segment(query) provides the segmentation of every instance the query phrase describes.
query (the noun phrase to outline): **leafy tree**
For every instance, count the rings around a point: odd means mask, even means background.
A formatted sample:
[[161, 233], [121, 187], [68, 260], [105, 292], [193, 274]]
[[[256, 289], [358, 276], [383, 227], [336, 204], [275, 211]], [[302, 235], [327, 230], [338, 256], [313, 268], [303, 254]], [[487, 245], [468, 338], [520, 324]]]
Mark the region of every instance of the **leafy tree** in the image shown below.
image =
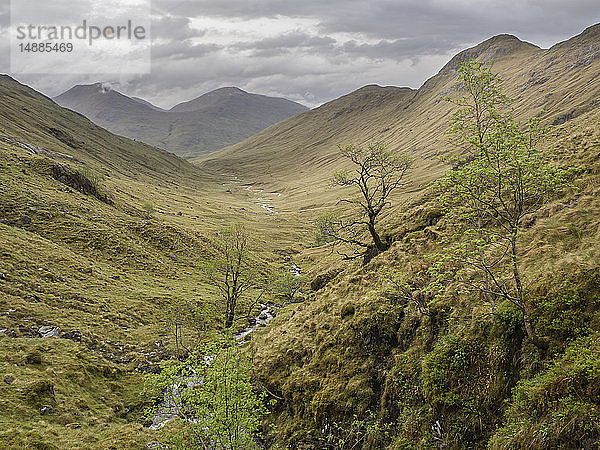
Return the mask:
[[512, 102], [501, 93], [498, 76], [492, 75], [489, 68], [479, 63], [467, 62], [460, 67], [457, 88], [466, 90], [466, 95], [454, 103], [462, 107], [453, 116], [449, 133], [451, 141], [460, 145], [467, 152], [452, 160], [454, 167], [436, 183], [441, 202], [450, 217], [463, 225], [461, 241], [447, 247], [434, 266], [432, 273], [439, 284], [451, 273], [466, 288], [479, 292], [493, 307], [495, 299], [509, 300], [521, 310], [525, 330], [529, 339], [537, 346], [544, 347], [534, 330], [522, 272], [519, 263], [521, 248], [519, 239], [528, 217], [537, 211], [546, 202], [566, 187], [567, 171], [550, 164], [547, 157], [537, 146], [547, 132], [547, 128], [541, 126], [539, 118], [530, 118], [525, 125], [513, 120], [512, 111], [499, 112], [497, 106]]
[[293, 302], [296, 296], [309, 286], [309, 281], [306, 276], [294, 274], [289, 272], [285, 272], [275, 281], [275, 292], [283, 297], [289, 302]]
[[[343, 156], [351, 161], [354, 166], [353, 171], [343, 170], [335, 173], [332, 182], [332, 186], [343, 187], [352, 187], [357, 194], [357, 198], [344, 198], [338, 201], [338, 205], [343, 204], [348, 205], [349, 209], [336, 215], [330, 214], [322, 216], [317, 222], [321, 240], [332, 242], [333, 246], [337, 244], [347, 244], [355, 248], [363, 249], [363, 252], [357, 251], [352, 255], [340, 253], [348, 259], [367, 254], [373, 255], [388, 249], [390, 244], [388, 240], [382, 238], [377, 228], [377, 224], [381, 213], [390, 203], [389, 198], [392, 192], [402, 187], [404, 176], [411, 166], [411, 162], [408, 157], [400, 153], [391, 153], [381, 142], [364, 146], [350, 145], [340, 149]], [[364, 239], [364, 233], [370, 234], [370, 242]]]
[[240, 223], [218, 232], [215, 241], [218, 254], [201, 266], [201, 271], [206, 282], [216, 288], [225, 306], [225, 328], [230, 328], [233, 324], [237, 305], [240, 299], [252, 288], [257, 284], [258, 272], [256, 265], [252, 265], [247, 233]]
[[174, 431], [167, 435], [166, 443], [170, 448], [231, 450], [259, 448], [256, 442], [260, 429], [262, 419], [268, 412], [264, 400], [265, 395], [254, 392], [252, 381], [252, 362], [229, 334], [220, 336], [197, 349], [183, 362], [172, 363], [164, 367], [160, 374], [150, 375], [146, 378], [146, 392], [160, 405], [147, 412], [150, 417], [163, 407], [163, 401], [168, 407], [169, 413], [174, 415], [180, 426], [174, 427]]

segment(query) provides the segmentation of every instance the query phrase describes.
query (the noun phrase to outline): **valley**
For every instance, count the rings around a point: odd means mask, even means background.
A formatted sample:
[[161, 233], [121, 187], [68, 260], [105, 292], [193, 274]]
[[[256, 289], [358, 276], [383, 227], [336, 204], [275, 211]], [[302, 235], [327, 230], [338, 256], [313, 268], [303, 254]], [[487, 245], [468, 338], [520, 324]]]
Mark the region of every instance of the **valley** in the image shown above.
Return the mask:
[[[244, 91], [225, 92], [243, 102], [230, 104], [220, 91], [174, 107], [168, 114], [182, 118], [164, 122], [165, 111], [97, 85], [80, 86], [53, 100], [4, 74], [0, 78], [0, 448], [159, 448], [167, 432], [179, 432], [191, 420], [172, 420], [158, 428], [146, 411], [157, 403], [145, 390], [146, 381], [195, 354], [190, 348], [224, 330], [225, 307], [219, 289], [205, 274], [222, 254], [222, 239], [235, 223], [244, 229], [249, 251], [246, 262], [255, 277], [237, 303], [230, 332], [245, 341], [239, 351], [252, 361], [248, 376], [270, 412], [259, 417], [259, 447], [300, 449], [521, 448], [595, 448], [600, 440], [600, 219], [600, 28], [598, 24], [545, 50], [510, 35], [498, 35], [456, 55], [419, 88], [368, 85], [311, 110], [268, 97], [280, 106], [257, 107]], [[465, 61], [479, 61], [502, 79], [502, 91], [514, 100], [514, 116], [518, 121], [536, 116], [551, 129], [539, 146], [552, 167], [566, 168], [570, 177], [558, 194], [544, 200], [515, 233], [521, 252], [515, 262], [527, 285], [524, 309], [500, 295], [494, 302], [435, 271], [449, 246], [469, 241], [456, 218], [445, 210], [432, 183], [461, 165], [451, 158], [465, 155], [447, 137], [456, 105], [444, 99], [460, 96], [458, 80]], [[340, 153], [339, 146], [364, 145], [382, 141], [391, 155], [406, 153], [413, 165], [381, 211], [377, 225], [388, 246], [363, 265], [363, 259], [344, 260], [318, 232], [319, 217], [344, 209], [339, 200], [355, 195], [353, 185], [333, 186], [332, 177], [342, 180], [353, 164]], [[201, 115], [216, 108], [236, 111], [227, 117], [240, 129], [229, 134]], [[523, 324], [523, 311], [529, 313], [544, 345], [531, 341]], [[241, 124], [249, 109], [269, 111], [254, 123]], [[171, 142], [167, 128], [180, 134]], [[114, 100], [107, 108], [103, 95]], [[206, 140], [192, 143], [196, 134]]]

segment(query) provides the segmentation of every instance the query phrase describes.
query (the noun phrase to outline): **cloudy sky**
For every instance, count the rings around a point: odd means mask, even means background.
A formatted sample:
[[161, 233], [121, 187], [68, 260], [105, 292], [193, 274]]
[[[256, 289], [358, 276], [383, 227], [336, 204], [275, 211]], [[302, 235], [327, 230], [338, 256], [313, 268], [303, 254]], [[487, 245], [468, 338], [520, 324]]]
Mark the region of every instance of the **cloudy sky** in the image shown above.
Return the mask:
[[[251, 92], [288, 97], [312, 107], [369, 84], [408, 86], [416, 88], [433, 75], [457, 52], [497, 34], [508, 33], [545, 48], [579, 33], [588, 26], [600, 22], [600, 6], [596, 0], [257, 0], [152, 0], [152, 47], [151, 72], [138, 74], [72, 74], [54, 75], [14, 74], [15, 78], [51, 96], [56, 95], [75, 84], [103, 81], [109, 82], [125, 94], [145, 98], [162, 107], [168, 107], [221, 86], [236, 86]], [[0, 0], [0, 72], [10, 73], [9, 58], [10, 2]], [[104, 3], [100, 0], [78, 0], [76, 13], [80, 16]], [[58, 18], [67, 10], [74, 12], [72, 0], [52, 0]], [[90, 65], [90, 72], [98, 70], [96, 65]], [[27, 0], [43, 4], [45, 0]]]

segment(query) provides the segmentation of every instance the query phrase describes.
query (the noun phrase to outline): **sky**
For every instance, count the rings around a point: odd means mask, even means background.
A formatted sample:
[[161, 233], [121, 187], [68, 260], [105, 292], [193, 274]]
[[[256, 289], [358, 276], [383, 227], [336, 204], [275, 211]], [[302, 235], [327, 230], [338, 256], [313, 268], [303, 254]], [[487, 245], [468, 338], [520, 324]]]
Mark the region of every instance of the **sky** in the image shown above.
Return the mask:
[[[361, 0], [152, 0], [150, 17], [152, 42], [150, 71], [140, 68], [141, 73], [114, 74], [98, 72], [98, 64], [90, 63], [82, 73], [50, 74], [11, 74], [9, 60], [11, 7], [9, 0], [0, 0], [0, 70], [50, 96], [55, 96], [76, 84], [105, 82], [127, 95], [144, 98], [161, 107], [167, 108], [222, 86], [236, 86], [250, 92], [283, 97], [314, 107], [368, 84], [420, 87], [428, 78], [436, 74], [454, 54], [497, 34], [508, 33], [545, 48], [578, 34], [587, 27], [600, 22], [600, 5], [597, 0]], [[44, 13], [47, 20], [58, 19], [68, 13], [81, 17], [103, 4], [103, 0], [53, 0], [51, 13]], [[131, 6], [144, 0], [120, 0], [119, 4]], [[48, 0], [12, 0], [22, 2], [46, 4]], [[96, 51], [112, 52], [111, 48], [99, 46]], [[136, 68], [134, 58], [129, 62]]]

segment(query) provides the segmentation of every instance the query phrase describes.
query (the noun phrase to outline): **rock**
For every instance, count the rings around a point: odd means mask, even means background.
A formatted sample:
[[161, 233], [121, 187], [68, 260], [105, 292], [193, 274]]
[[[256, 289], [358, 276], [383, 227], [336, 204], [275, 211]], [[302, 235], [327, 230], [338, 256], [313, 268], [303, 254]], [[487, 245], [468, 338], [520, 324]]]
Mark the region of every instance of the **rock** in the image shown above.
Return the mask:
[[6, 374], [3, 380], [5, 383], [10, 385], [11, 384], [14, 382], [15, 378], [12, 374]]
[[73, 341], [76, 342], [80, 342], [82, 338], [82, 333], [78, 330], [75, 330], [64, 333], [61, 337], [64, 339], [68, 339]]
[[178, 261], [178, 259], [176, 255], [172, 253], [169, 253], [168, 257], [174, 261]]
[[49, 326], [41, 326], [38, 331], [39, 335], [43, 338], [57, 337], [61, 337], [62, 333], [62, 331], [59, 327]]
[[22, 337], [28, 337], [32, 338], [39, 337], [38, 331], [34, 328], [36, 327], [29, 328], [23, 325], [19, 325], [18, 332], [19, 336]]
[[54, 410], [50, 407], [51, 406], [45, 405], [40, 408], [40, 414], [44, 415], [45, 414], [50, 414], [54, 413]]
[[73, 429], [77, 429], [81, 428], [81, 425], [79, 423], [73, 422], [75, 423], [70, 423], [65, 426], [68, 428]]
[[0, 329], [0, 335], [4, 335], [11, 338], [15, 338], [16, 337], [16, 333], [12, 330], [8, 329]]
[[151, 364], [146, 364], [142, 363], [136, 367], [137, 372], [146, 373], [158, 374], [162, 371], [161, 370], [160, 366], [155, 365]]
[[31, 219], [30, 217], [26, 215], [22, 215], [19, 220], [20, 221], [22, 225], [26, 225], [30, 224], [32, 220]]
[[120, 276], [118, 275], [114, 275], [110, 277], [111, 279], [116, 280], [120, 280]]
[[6, 279], [6, 278], [5, 274], [0, 272], [0, 279], [4, 279], [2, 280]]

